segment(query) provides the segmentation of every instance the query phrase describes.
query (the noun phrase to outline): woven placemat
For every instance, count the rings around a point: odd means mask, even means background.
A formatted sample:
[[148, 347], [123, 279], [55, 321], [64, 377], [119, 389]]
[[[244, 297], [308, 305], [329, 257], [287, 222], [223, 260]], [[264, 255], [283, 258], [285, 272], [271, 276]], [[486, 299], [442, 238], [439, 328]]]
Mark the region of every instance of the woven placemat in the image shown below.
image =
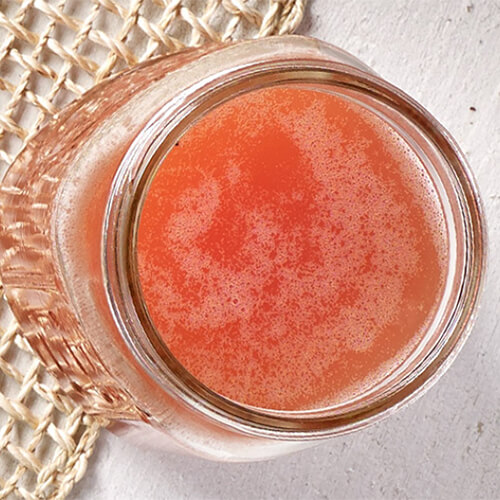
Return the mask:
[[[206, 42], [267, 36], [292, 32], [301, 20], [307, 0], [0, 0], [0, 176], [5, 171], [23, 146], [49, 117], [93, 85], [112, 74], [153, 56]], [[83, 475], [101, 428], [107, 422], [87, 415], [63, 393], [56, 382], [29, 349], [2, 295], [0, 307], [0, 498], [49, 499], [64, 499], [73, 486]]]

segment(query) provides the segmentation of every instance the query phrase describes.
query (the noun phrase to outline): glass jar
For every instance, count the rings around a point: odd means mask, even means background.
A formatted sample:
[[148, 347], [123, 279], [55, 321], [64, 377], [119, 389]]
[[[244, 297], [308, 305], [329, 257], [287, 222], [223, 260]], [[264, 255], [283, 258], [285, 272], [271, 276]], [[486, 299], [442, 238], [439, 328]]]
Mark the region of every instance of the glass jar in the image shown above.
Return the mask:
[[[250, 460], [276, 456], [376, 422], [418, 397], [444, 372], [465, 341], [475, 313], [485, 264], [485, 230], [478, 194], [466, 161], [451, 137], [433, 117], [408, 96], [379, 77], [353, 56], [317, 40], [294, 35], [225, 45], [212, 45], [150, 60], [98, 85], [51, 120], [31, 141], [5, 175], [1, 189], [0, 270], [6, 295], [28, 341], [67, 392], [89, 412], [125, 422], [128, 430], [154, 442], [217, 460]], [[250, 408], [219, 396], [188, 374], [165, 348], [154, 340], [141, 316], [130, 273], [134, 254], [138, 207], [157, 166], [186, 129], [204, 113], [236, 95], [268, 86], [297, 84], [333, 92], [366, 106], [396, 129], [422, 160], [435, 184], [444, 211], [450, 248], [446, 288], [437, 313], [420, 346], [392, 373], [370, 390], [334, 407], [290, 412]]]

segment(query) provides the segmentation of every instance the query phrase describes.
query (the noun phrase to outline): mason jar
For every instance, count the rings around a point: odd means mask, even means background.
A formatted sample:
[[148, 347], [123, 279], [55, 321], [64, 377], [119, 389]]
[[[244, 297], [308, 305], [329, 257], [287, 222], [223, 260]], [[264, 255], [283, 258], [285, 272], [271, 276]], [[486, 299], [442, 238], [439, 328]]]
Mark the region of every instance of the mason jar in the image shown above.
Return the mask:
[[[417, 398], [445, 371], [467, 338], [476, 311], [485, 265], [485, 228], [478, 193], [465, 158], [446, 130], [422, 107], [347, 52], [317, 40], [299, 36], [286, 36], [228, 44], [215, 44], [149, 60], [99, 84], [52, 119], [26, 146], [4, 177], [0, 192], [0, 270], [5, 294], [28, 342], [67, 392], [90, 413], [116, 420], [115, 428], [162, 447], [182, 450], [216, 460], [256, 460], [290, 452], [379, 421]], [[362, 105], [390, 124], [418, 154], [434, 183], [443, 209], [449, 250], [445, 292], [424, 338], [403, 363], [373, 387], [338, 404], [301, 411], [286, 411], [248, 406], [219, 395], [188, 373], [154, 334], [152, 325], [143, 318], [140, 292], [135, 285], [136, 233], [141, 204], [159, 164], [189, 127], [215, 107], [249, 91], [271, 87], [296, 85], [330, 92]]]

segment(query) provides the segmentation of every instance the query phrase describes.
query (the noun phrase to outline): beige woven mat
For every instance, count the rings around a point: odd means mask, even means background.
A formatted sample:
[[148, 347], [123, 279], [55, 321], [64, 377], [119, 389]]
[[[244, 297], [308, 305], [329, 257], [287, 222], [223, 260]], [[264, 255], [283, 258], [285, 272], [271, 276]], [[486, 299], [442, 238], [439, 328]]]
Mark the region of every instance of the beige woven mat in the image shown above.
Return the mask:
[[[306, 0], [0, 0], [0, 175], [4, 172], [24, 144], [48, 117], [93, 85], [111, 74], [157, 54], [175, 51], [187, 45], [197, 45], [209, 40], [220, 41], [292, 32], [301, 20]], [[87, 415], [60, 390], [56, 382], [31, 353], [24, 341], [4, 299], [0, 298], [0, 498], [49, 499], [63, 499], [83, 475], [103, 422]]]

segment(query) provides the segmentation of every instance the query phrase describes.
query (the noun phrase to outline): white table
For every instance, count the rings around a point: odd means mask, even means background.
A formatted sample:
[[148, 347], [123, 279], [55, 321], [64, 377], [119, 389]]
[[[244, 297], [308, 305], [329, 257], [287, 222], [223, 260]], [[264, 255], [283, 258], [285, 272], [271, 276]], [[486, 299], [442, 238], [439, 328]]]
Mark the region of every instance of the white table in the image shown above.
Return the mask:
[[106, 432], [102, 435], [87, 474], [74, 490], [73, 499], [119, 500], [138, 499], [228, 499], [415, 498], [465, 499], [476, 498], [500, 498], [500, 0], [313, 0], [299, 32], [329, 41], [355, 54], [387, 79], [420, 101], [450, 130], [466, 153], [479, 182], [489, 223], [490, 265], [479, 318], [470, 339], [452, 367], [433, 389], [413, 405], [374, 427], [297, 454], [267, 462], [248, 464], [222, 464], [141, 449]]

